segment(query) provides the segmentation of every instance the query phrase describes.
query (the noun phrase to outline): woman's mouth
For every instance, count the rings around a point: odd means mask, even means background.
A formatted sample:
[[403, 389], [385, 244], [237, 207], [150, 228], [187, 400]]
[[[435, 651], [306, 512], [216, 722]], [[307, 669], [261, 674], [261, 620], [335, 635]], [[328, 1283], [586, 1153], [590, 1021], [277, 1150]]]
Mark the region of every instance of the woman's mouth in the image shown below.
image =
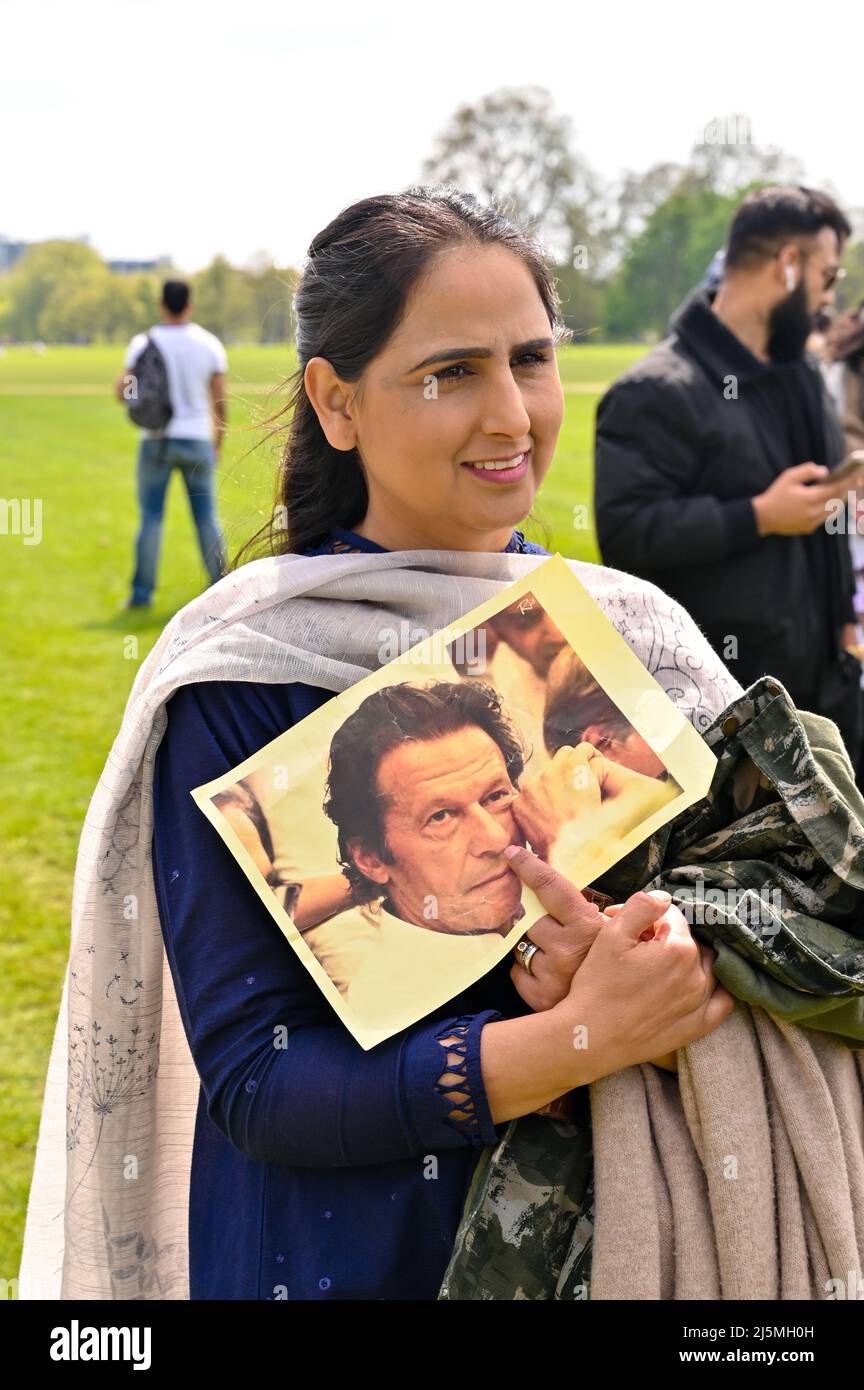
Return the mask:
[[497, 483], [511, 483], [519, 480], [527, 473], [531, 460], [531, 450], [514, 455], [510, 459], [467, 462], [460, 465], [474, 475], [486, 481]]

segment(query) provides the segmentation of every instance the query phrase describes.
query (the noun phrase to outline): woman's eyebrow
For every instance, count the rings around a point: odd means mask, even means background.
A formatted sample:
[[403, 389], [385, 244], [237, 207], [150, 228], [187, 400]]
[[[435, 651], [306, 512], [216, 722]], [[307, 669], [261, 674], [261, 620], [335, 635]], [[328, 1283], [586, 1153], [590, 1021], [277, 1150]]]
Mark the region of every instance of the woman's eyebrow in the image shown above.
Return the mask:
[[[425, 358], [408, 371], [413, 372], [437, 362], [453, 361], [465, 358], [488, 358], [494, 355], [491, 349], [480, 347], [443, 349]], [[528, 351], [551, 347], [553, 343], [552, 337], [544, 337], [531, 340], [512, 346], [511, 355]]]

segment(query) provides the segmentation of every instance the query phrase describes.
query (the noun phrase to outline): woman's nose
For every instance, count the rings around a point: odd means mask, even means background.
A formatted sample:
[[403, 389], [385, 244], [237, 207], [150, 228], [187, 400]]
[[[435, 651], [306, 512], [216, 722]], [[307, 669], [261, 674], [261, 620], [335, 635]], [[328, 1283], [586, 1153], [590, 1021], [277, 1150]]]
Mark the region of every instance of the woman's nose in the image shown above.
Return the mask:
[[531, 419], [525, 407], [521, 389], [508, 364], [507, 368], [500, 372], [491, 373], [484, 397], [480, 430], [487, 435], [504, 435], [521, 441], [530, 433]]

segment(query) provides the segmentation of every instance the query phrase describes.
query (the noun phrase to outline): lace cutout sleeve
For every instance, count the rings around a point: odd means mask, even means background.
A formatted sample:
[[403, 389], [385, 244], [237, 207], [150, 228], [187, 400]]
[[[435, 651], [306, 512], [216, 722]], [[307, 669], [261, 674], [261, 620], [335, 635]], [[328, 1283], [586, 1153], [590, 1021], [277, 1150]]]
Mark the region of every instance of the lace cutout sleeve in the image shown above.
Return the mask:
[[458, 1147], [466, 1143], [478, 1149], [497, 1145], [500, 1136], [491, 1116], [484, 1087], [480, 1059], [480, 1038], [484, 1025], [504, 1017], [498, 1010], [488, 1010], [431, 1021], [417, 1030], [406, 1042], [403, 1077], [404, 1095], [420, 1144], [429, 1149]]
[[446, 1052], [447, 1070], [441, 1074], [434, 1084], [435, 1091], [450, 1101], [453, 1107], [446, 1118], [446, 1122], [453, 1126], [469, 1140], [474, 1139], [480, 1128], [476, 1099], [473, 1093], [468, 1072], [468, 1052], [471, 1018], [460, 1017], [436, 1034], [436, 1040]]

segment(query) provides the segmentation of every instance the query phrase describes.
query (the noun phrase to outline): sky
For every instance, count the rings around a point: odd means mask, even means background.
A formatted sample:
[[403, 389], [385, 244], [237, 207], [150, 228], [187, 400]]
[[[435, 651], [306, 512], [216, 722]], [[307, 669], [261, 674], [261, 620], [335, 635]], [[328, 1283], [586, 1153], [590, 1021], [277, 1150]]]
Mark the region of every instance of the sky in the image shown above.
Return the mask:
[[421, 165], [457, 107], [505, 86], [542, 86], [552, 94], [556, 110], [571, 117], [575, 147], [606, 181], [663, 160], [684, 160], [713, 117], [739, 112], [749, 115], [753, 142], [800, 157], [808, 182], [830, 188], [849, 207], [864, 207], [860, 58], [864, 48], [864, 6], [859, 2], [819, 10], [785, 11], [766, 0], [695, 6], [692, 0], [599, 6], [460, 1], [456, 4], [356, 3], [328, 0], [297, 15], [290, 3], [165, 0], [0, 0], [0, 38], [5, 54], [0, 97], [0, 233], [20, 241], [84, 235], [105, 258], [152, 258], [167, 253], [177, 267], [193, 272], [220, 252], [239, 265], [264, 252], [281, 264], [300, 266], [310, 240], [340, 209], [363, 197], [403, 187], [421, 178]]

